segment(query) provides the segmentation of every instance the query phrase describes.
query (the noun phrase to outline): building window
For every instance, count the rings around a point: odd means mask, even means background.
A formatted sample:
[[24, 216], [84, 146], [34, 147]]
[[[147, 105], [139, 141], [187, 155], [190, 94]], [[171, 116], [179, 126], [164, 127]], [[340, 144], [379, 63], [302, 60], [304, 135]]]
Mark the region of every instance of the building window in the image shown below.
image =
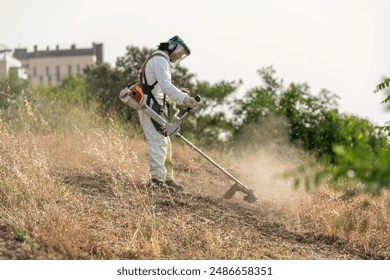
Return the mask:
[[60, 67], [58, 64], [56, 67], [56, 80], [57, 84], [60, 83], [61, 79]]
[[68, 65], [68, 74], [69, 76], [72, 75], [72, 65]]
[[81, 65], [77, 64], [77, 74], [80, 74], [80, 66]]
[[46, 75], [49, 76], [50, 75], [49, 66], [46, 66]]
[[52, 82], [51, 76], [49, 74], [48, 79], [48, 84], [50, 85]]
[[33, 75], [34, 77], [37, 76], [37, 70], [35, 66], [33, 68]]
[[42, 84], [43, 84], [43, 77], [41, 76], [39, 76], [39, 83]]

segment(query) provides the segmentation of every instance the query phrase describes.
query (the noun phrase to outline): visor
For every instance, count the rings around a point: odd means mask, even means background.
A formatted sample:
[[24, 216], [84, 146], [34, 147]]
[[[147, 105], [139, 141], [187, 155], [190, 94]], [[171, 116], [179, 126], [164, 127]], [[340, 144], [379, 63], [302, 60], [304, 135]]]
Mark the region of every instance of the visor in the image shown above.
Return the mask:
[[175, 63], [182, 60], [186, 57], [190, 55], [190, 49], [183, 43], [185, 42], [180, 42], [182, 43], [178, 43], [175, 49], [170, 55], [170, 59], [172, 63]]

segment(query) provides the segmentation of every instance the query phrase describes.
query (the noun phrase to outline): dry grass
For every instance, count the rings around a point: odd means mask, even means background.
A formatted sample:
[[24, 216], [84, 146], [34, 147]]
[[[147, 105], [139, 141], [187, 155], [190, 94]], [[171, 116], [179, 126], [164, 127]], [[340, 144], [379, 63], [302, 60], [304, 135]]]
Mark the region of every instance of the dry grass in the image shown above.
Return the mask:
[[[134, 138], [113, 122], [98, 128], [86, 128], [80, 129], [76, 122], [60, 133], [51, 131], [53, 126], [27, 104], [21, 111], [21, 119], [28, 118], [25, 127], [19, 127], [23, 123], [18, 121], [18, 127], [3, 124], [0, 132], [1, 158], [0, 217], [14, 232], [20, 241], [27, 242], [32, 250], [32, 258], [56, 259], [61, 258], [71, 259], [172, 258], [209, 258], [213, 253], [213, 248], [218, 245], [213, 228], [204, 228], [202, 222], [197, 224], [190, 215], [180, 214], [175, 209], [173, 200], [168, 194], [146, 193], [142, 187], [148, 180], [147, 147], [142, 138]], [[90, 111], [84, 115], [79, 112], [79, 122], [86, 123], [90, 117]], [[158, 199], [166, 209], [157, 210], [155, 204]], [[190, 164], [190, 173], [197, 168]], [[190, 162], [200, 161], [194, 158]], [[215, 256], [223, 257], [222, 253]]]
[[[243, 161], [230, 156], [222, 157], [210, 151], [211, 156], [226, 166], [233, 166], [231, 170], [240, 173], [245, 180], [256, 186], [256, 192], [268, 209], [258, 208], [237, 208], [238, 202], [221, 202], [217, 199], [208, 197], [225, 191], [230, 182], [225, 177], [211, 167], [187, 147], [175, 144], [175, 153], [177, 177], [189, 187], [189, 193], [173, 197], [167, 194], [147, 192], [143, 187], [148, 180], [147, 146], [141, 136], [136, 136], [113, 121], [105, 122], [100, 119], [97, 123], [92, 120], [98, 118], [91, 111], [73, 110], [75, 123], [64, 124], [59, 132], [54, 125], [28, 106], [21, 111], [29, 117], [24, 128], [19, 127], [24, 122], [21, 116], [17, 129], [10, 124], [0, 123], [0, 219], [12, 230], [19, 241], [27, 243], [31, 251], [30, 257], [36, 259], [249, 259], [272, 258], [295, 258], [276, 244], [267, 246], [267, 252], [255, 249], [254, 245], [265, 241], [263, 235], [256, 235], [261, 229], [255, 216], [261, 214], [267, 223], [279, 223], [298, 233], [311, 232], [337, 236], [354, 246], [362, 246], [368, 251], [375, 251], [379, 255], [389, 255], [389, 201], [387, 197], [372, 197], [365, 195], [343, 200], [337, 192], [320, 188], [310, 194], [292, 191], [291, 182], [282, 181], [278, 174], [303, 159], [295, 154], [286, 158], [286, 150], [275, 154], [269, 146], [254, 153], [239, 156]], [[241, 221], [243, 216], [253, 219], [253, 223]]]
[[386, 193], [381, 196], [374, 196], [367, 194], [360, 194], [355, 196], [349, 197], [343, 193], [333, 191], [327, 187], [321, 187], [311, 192], [312, 201], [307, 205], [301, 205], [295, 209], [296, 221], [307, 224], [308, 220], [314, 230], [315, 230], [331, 236], [336, 236], [348, 242], [353, 247], [363, 247], [366, 252], [372, 252], [373, 258], [384, 258], [390, 250], [390, 237], [388, 233], [390, 230], [390, 202], [389, 197]]

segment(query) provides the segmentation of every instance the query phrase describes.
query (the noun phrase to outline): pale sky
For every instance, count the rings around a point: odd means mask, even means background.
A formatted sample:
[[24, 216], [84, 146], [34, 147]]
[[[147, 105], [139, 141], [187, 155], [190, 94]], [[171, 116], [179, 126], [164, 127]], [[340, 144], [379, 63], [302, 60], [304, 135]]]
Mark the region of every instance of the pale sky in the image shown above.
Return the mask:
[[278, 76], [286, 82], [308, 83], [314, 95], [324, 88], [340, 96], [340, 111], [368, 118], [376, 124], [382, 124], [390, 119], [390, 112], [385, 113], [381, 101], [384, 95], [372, 92], [384, 76], [390, 77], [390, 1], [386, 0], [204, 0], [114, 0], [108, 1], [86, 0], [0, 0], [0, 48], [4, 45], [10, 48], [24, 47], [31, 51], [36, 44], [38, 49], [55, 48], [57, 44], [62, 48], [69, 48], [73, 43], [79, 48], [91, 47], [93, 42], [104, 44], [104, 60], [114, 66], [117, 57], [123, 56], [128, 45], [153, 48], [175, 35], [180, 35], [193, 51], [181, 64], [197, 75], [197, 79], [212, 82], [238, 80], [244, 80], [240, 92], [262, 84], [256, 70], [272, 64]]

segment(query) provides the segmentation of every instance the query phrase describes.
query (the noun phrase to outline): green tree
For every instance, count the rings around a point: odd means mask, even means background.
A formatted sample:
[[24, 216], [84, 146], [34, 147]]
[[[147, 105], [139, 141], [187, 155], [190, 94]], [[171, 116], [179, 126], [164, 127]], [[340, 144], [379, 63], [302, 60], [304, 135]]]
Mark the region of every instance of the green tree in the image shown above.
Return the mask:
[[257, 87], [250, 89], [242, 99], [235, 100], [233, 109], [234, 115], [234, 120], [238, 125], [234, 134], [238, 135], [244, 127], [250, 124], [258, 122], [263, 118], [270, 114], [279, 114], [279, 98], [283, 91], [283, 81], [279, 80], [274, 77], [275, 72], [272, 67], [267, 67], [257, 71], [263, 82], [262, 86]]
[[[291, 84], [285, 88], [281, 79], [275, 78], [275, 72], [271, 66], [258, 71], [262, 80], [262, 85], [249, 90], [243, 98], [236, 101], [235, 116], [236, 128], [234, 136], [238, 139], [243, 131], [252, 124], [264, 124], [268, 117], [275, 115], [281, 117], [285, 120], [289, 138], [293, 143], [298, 143], [306, 150], [315, 152], [323, 167], [313, 178], [306, 178], [305, 181], [318, 183], [321, 179], [330, 177], [333, 181], [346, 180], [359, 180], [362, 186], [361, 190], [379, 194], [383, 188], [390, 188], [390, 151], [387, 138], [385, 133], [366, 119], [338, 113], [337, 96], [324, 89], [317, 95], [312, 95], [307, 84]], [[389, 81], [385, 82], [379, 87], [384, 88], [389, 86]], [[390, 102], [388, 97], [384, 102]]]
[[[316, 175], [321, 177], [330, 175], [332, 181], [349, 180], [357, 180], [361, 183], [359, 188], [355, 187], [353, 191], [347, 190], [347, 197], [356, 194], [360, 191], [369, 192], [375, 194], [380, 194], [382, 190], [390, 188], [390, 151], [389, 140], [384, 133], [389, 126], [381, 127], [376, 127], [367, 120], [362, 119], [355, 117], [350, 117], [342, 116], [338, 122], [338, 138], [332, 146], [332, 149], [334, 154], [332, 164], [325, 162], [323, 170]], [[377, 86], [378, 91], [389, 86], [389, 81], [386, 81]], [[385, 98], [384, 103], [388, 102], [390, 98]]]
[[358, 147], [367, 152], [377, 155], [386, 142], [385, 138], [379, 133], [377, 128], [368, 121], [357, 117], [345, 115], [338, 112], [337, 95], [333, 94], [326, 90], [322, 90], [317, 96], [310, 93], [310, 87], [306, 84], [297, 84], [291, 83], [286, 89], [281, 79], [275, 78], [275, 72], [272, 67], [267, 67], [262, 69], [258, 72], [263, 82], [262, 86], [251, 89], [244, 98], [236, 102], [237, 106], [235, 110], [236, 121], [239, 125], [236, 128], [236, 136], [240, 136], [240, 131], [250, 124], [259, 122], [271, 114], [282, 117], [287, 120], [288, 132], [291, 142], [300, 143], [304, 149], [316, 152], [319, 157], [325, 156], [331, 162], [335, 162], [336, 153], [333, 148], [336, 145], [342, 145], [347, 148], [355, 149]]
[[139, 82], [139, 74], [143, 64], [151, 53], [154, 51], [148, 48], [144, 47], [142, 49], [134, 46], [128, 46], [126, 49], [126, 54], [122, 57], [118, 57], [116, 63], [116, 69], [123, 73], [125, 81], [123, 86], [128, 83], [132, 83]]
[[[388, 96], [381, 102], [387, 104], [387, 109], [390, 110], [390, 78], [386, 78], [385, 80], [378, 85], [377, 86], [376, 92], [386, 90], [385, 93]], [[388, 135], [390, 138], [390, 120], [389, 120], [387, 125], [380, 127], [381, 130], [385, 131]]]
[[126, 84], [126, 78], [123, 72], [115, 68], [111, 68], [108, 64], [103, 64], [96, 66], [89, 66], [84, 70], [86, 82], [87, 90], [87, 100], [96, 100], [100, 105], [101, 114], [105, 115], [113, 113], [121, 115], [122, 114], [126, 115], [126, 111], [123, 110], [123, 106], [118, 97], [119, 92], [123, 89]]
[[9, 76], [0, 75], [0, 109], [6, 109], [13, 104], [24, 95], [31, 91], [31, 86], [29, 81], [21, 79], [14, 73], [10, 73]]
[[233, 81], [229, 82], [223, 81], [212, 84], [205, 81], [197, 81], [194, 89], [202, 98], [201, 109], [194, 113], [188, 121], [184, 122], [183, 127], [182, 126], [185, 135], [190, 138], [196, 138], [199, 140], [200, 144], [209, 146], [213, 145], [214, 147], [219, 146], [225, 142], [223, 136], [229, 136], [232, 132], [234, 128], [233, 124], [229, 120], [226, 111], [229, 110], [228, 97], [233, 94], [242, 83], [241, 81]]

